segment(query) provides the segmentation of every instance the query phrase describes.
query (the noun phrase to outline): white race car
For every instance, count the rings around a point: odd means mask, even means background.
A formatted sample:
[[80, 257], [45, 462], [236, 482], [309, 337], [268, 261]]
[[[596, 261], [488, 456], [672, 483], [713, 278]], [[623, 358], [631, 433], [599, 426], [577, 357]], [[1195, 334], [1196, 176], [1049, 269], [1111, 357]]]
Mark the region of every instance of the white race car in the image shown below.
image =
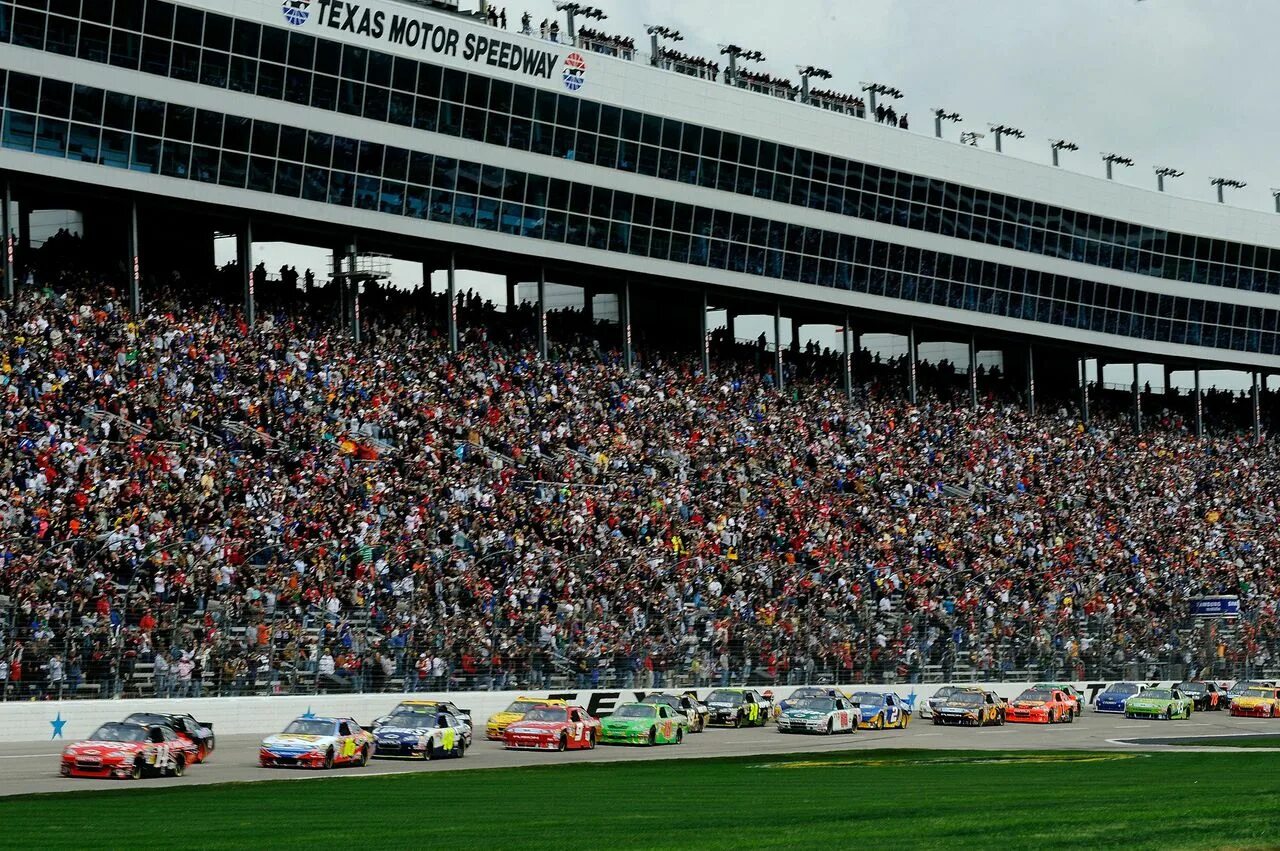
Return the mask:
[[401, 709], [385, 719], [374, 731], [377, 746], [374, 754], [376, 758], [386, 757], [432, 759], [447, 757], [464, 757], [470, 742], [470, 726], [465, 719], [448, 712], [429, 712], [418, 709]]
[[918, 717], [923, 719], [932, 718], [936, 707], [944, 703], [946, 699], [962, 688], [957, 686], [942, 686], [935, 692], [933, 696], [925, 700], [919, 702], [916, 712]]
[[844, 697], [817, 697], [806, 697], [790, 702], [777, 718], [777, 728], [780, 733], [812, 733], [827, 734], [856, 731], [860, 715], [859, 706]]

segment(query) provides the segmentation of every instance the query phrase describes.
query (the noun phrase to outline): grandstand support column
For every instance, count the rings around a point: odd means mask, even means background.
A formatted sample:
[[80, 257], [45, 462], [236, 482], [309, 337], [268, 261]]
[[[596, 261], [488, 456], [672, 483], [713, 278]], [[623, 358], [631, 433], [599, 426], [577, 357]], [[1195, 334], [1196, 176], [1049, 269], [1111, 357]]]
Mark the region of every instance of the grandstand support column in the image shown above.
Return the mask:
[[246, 219], [237, 235], [237, 261], [241, 271], [243, 282], [244, 311], [247, 324], [251, 330], [256, 323], [255, 287], [253, 275], [254, 271], [252, 244], [252, 222]]
[[1194, 391], [1194, 405], [1195, 433], [1198, 438], [1203, 437], [1204, 433], [1203, 418], [1203, 397], [1201, 383], [1201, 372], [1198, 368], [1193, 371]]
[[971, 335], [969, 343], [969, 390], [971, 407], [976, 409], [978, 405], [977, 364], [977, 351], [976, 336]]
[[781, 394], [785, 389], [785, 381], [783, 375], [783, 349], [781, 343], [781, 306], [779, 302], [775, 307], [774, 326], [775, 360], [775, 372], [778, 390]]
[[1136, 431], [1141, 432], [1142, 428], [1142, 416], [1141, 397], [1139, 381], [1139, 364], [1135, 362], [1133, 365], [1132, 380], [1132, 390], [1134, 410], [1134, 423]]
[[449, 343], [451, 353], [458, 353], [457, 297], [456, 288], [456, 253], [450, 250], [447, 272], [447, 299], [446, 318]]
[[348, 276], [345, 283], [349, 297], [349, 310], [343, 317], [343, 324], [350, 329], [354, 340], [359, 343], [359, 334], [357, 329], [359, 322], [358, 298], [360, 285], [358, 277], [358, 245], [354, 235], [347, 250], [348, 256]]
[[1082, 357], [1078, 359], [1078, 380], [1080, 396], [1081, 416], [1083, 425], [1088, 429], [1090, 422], [1089, 397], [1087, 367], [1087, 359]]
[[516, 290], [517, 282], [514, 276], [508, 274], [505, 278], [506, 296], [506, 310], [508, 314], [514, 312], [516, 305]]
[[3, 229], [4, 241], [3, 250], [4, 298], [8, 300], [14, 299], [16, 295], [14, 253], [14, 246], [11, 217], [12, 193], [10, 182], [6, 174], [3, 181], [3, 208], [0, 212], [0, 225]]
[[853, 366], [852, 335], [849, 316], [846, 312], [842, 329], [843, 359], [843, 381], [846, 398], [852, 401], [853, 395]]
[[915, 325], [911, 324], [908, 330], [908, 356], [907, 360], [908, 382], [908, 401], [913, 405], [917, 403], [918, 396], [917, 373], [917, 346]]
[[705, 380], [711, 373], [710, 361], [710, 331], [708, 321], [708, 294], [704, 287], [701, 294], [700, 333], [700, 348], [702, 371]]
[[128, 222], [129, 293], [130, 312], [136, 316], [140, 311], [140, 297], [141, 271], [139, 249], [138, 216], [137, 202], [131, 198]]
[[538, 275], [537, 288], [537, 334], [539, 358], [543, 360], [547, 360], [548, 354], [546, 300], [545, 290], [546, 286], [546, 272], [544, 266], [540, 266]]
[[594, 293], [589, 287], [583, 287], [583, 315], [585, 327], [588, 329], [588, 334], [591, 335], [595, 323], [594, 314]]
[[1033, 344], [1028, 344], [1026, 356], [1027, 386], [1027, 406], [1028, 412], [1033, 418], [1036, 414], [1036, 391], [1034, 367], [1035, 362], [1034, 349]]
[[736, 320], [738, 316], [738, 311], [731, 309], [726, 309], [726, 334], [730, 345], [736, 343]]
[[1261, 395], [1260, 373], [1256, 371], [1251, 372], [1252, 385], [1253, 440], [1255, 446], [1261, 446], [1262, 442], [1261, 423]]
[[630, 280], [624, 281], [621, 293], [621, 303], [620, 308], [622, 327], [623, 364], [626, 370], [630, 371], [634, 368], [632, 337], [632, 324], [630, 290]]

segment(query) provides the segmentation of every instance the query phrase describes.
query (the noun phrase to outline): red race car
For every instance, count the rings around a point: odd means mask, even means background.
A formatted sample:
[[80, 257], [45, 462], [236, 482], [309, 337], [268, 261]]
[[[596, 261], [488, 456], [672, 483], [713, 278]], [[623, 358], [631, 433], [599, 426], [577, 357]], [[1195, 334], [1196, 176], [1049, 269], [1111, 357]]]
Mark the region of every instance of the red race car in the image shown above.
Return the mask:
[[601, 723], [580, 706], [540, 705], [530, 709], [521, 720], [510, 725], [503, 734], [506, 749], [556, 750], [561, 751], [572, 749], [594, 749], [598, 740]]
[[216, 741], [210, 724], [196, 721], [194, 717], [188, 714], [153, 713], [137, 712], [127, 716], [123, 722], [138, 724], [145, 726], [163, 726], [172, 729], [180, 738], [193, 744], [196, 748], [197, 753], [194, 763], [204, 763], [215, 748]]
[[114, 722], [100, 726], [88, 740], [68, 745], [62, 753], [60, 775], [68, 777], [139, 779], [146, 775], [182, 776], [187, 765], [195, 762], [198, 749], [192, 742], [182, 739], [170, 727]]
[[1049, 724], [1061, 722], [1071, 723], [1074, 718], [1076, 704], [1067, 694], [1057, 689], [1039, 688], [1031, 688], [1025, 690], [1016, 698], [1008, 704], [1005, 720], [1010, 723], [1044, 723]]

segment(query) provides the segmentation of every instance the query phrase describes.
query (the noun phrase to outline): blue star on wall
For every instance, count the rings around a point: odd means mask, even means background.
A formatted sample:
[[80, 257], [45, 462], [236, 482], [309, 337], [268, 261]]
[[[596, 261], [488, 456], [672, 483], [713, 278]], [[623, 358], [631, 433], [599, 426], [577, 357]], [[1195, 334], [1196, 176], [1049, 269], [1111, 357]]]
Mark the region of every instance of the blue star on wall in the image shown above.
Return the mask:
[[907, 706], [909, 710], [914, 710], [917, 699], [917, 692], [913, 689], [907, 697], [904, 702]]
[[51, 724], [52, 730], [51, 740], [63, 737], [63, 729], [67, 721], [61, 718], [60, 711], [55, 718], [49, 722]]
[[304, 714], [301, 715], [301, 718], [306, 719], [313, 719], [317, 717], [310, 706], [309, 706]]

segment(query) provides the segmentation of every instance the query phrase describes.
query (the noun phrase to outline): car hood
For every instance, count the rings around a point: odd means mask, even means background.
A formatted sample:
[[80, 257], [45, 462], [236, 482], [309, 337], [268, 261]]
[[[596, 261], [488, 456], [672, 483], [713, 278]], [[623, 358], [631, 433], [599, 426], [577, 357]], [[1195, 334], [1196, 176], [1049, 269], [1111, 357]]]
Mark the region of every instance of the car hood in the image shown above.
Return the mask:
[[103, 741], [94, 740], [75, 743], [67, 747], [67, 752], [86, 755], [96, 755], [108, 752], [135, 752], [143, 750], [148, 743]]
[[601, 724], [604, 729], [638, 729], [647, 728], [657, 723], [659, 719], [653, 718], [648, 719], [638, 718], [616, 718], [611, 717], [602, 719]]
[[1180, 699], [1172, 698], [1154, 698], [1150, 697], [1134, 696], [1127, 701], [1127, 705], [1132, 707], [1153, 706], [1160, 706], [1175, 702], [1179, 702]]
[[521, 733], [525, 732], [540, 733], [557, 732], [564, 728], [567, 722], [520, 722], [508, 728], [508, 732], [512, 732]]
[[781, 717], [790, 719], [805, 720], [813, 720], [825, 718], [827, 713], [814, 710], [785, 710]]
[[277, 734], [264, 739], [263, 746], [276, 746], [296, 748], [307, 748], [334, 742], [334, 736], [323, 736], [296, 734]]
[[420, 736], [429, 735], [434, 728], [419, 727], [415, 728], [389, 727], [384, 726], [375, 731], [375, 736], [382, 737]]
[[1023, 708], [1028, 708], [1043, 707], [1047, 705], [1047, 701], [1031, 700], [1015, 700], [1010, 705], [1014, 707]]

